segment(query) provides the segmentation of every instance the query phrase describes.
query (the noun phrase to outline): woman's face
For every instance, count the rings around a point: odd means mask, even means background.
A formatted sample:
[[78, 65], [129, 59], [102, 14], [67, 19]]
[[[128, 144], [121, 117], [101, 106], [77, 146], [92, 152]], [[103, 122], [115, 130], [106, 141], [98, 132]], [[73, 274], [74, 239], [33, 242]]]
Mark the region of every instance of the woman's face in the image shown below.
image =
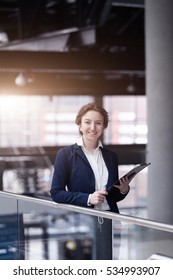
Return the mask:
[[100, 138], [103, 133], [104, 129], [104, 120], [102, 114], [96, 111], [89, 111], [84, 115], [82, 116], [81, 123], [79, 126], [84, 138], [85, 138], [88, 140], [92, 140], [95, 142]]

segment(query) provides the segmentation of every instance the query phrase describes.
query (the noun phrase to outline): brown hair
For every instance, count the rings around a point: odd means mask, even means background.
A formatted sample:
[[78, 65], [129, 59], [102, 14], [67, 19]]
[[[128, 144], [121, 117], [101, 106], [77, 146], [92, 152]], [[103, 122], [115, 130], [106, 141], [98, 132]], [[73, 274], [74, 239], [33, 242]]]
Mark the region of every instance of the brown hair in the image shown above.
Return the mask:
[[89, 111], [96, 111], [100, 113], [103, 117], [104, 124], [104, 128], [106, 128], [108, 125], [108, 114], [104, 108], [100, 106], [93, 102], [94, 103], [89, 103], [81, 107], [81, 108], [78, 113], [76, 117], [75, 123], [78, 125], [81, 123], [81, 120], [83, 116], [84, 115]]

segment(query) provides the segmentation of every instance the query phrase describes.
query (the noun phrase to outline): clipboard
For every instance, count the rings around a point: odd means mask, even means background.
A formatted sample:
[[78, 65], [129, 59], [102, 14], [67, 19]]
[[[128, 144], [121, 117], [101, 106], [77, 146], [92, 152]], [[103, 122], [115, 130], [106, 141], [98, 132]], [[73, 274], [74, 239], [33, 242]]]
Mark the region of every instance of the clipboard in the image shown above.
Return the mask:
[[143, 163], [138, 165], [133, 168], [123, 176], [120, 178], [115, 182], [107, 189], [106, 190], [109, 194], [115, 187], [115, 185], [120, 185], [120, 180], [125, 177], [127, 176], [128, 178], [129, 179], [134, 176], [135, 176], [141, 171], [145, 168], [149, 166], [152, 163], [150, 162], [148, 163]]

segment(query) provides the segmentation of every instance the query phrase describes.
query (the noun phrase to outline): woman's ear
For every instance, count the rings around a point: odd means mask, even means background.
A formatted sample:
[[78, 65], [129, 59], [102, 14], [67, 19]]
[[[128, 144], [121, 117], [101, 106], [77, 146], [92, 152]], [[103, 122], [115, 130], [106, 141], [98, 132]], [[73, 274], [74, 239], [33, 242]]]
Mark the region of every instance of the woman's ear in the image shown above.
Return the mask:
[[82, 130], [79, 126], [79, 131], [81, 135], [83, 134]]

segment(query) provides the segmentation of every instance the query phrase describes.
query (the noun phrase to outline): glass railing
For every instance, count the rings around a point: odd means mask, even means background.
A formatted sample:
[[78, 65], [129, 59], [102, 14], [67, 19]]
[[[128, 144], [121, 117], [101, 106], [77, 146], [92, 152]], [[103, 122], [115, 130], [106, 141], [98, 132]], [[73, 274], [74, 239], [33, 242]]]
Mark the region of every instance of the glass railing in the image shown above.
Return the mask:
[[145, 260], [150, 258], [154, 255], [173, 258], [173, 226], [127, 215], [123, 215], [70, 205], [58, 204], [48, 200], [3, 192], [0, 192], [0, 260], [17, 260], [21, 259], [28, 260], [69, 260], [96, 259]]

